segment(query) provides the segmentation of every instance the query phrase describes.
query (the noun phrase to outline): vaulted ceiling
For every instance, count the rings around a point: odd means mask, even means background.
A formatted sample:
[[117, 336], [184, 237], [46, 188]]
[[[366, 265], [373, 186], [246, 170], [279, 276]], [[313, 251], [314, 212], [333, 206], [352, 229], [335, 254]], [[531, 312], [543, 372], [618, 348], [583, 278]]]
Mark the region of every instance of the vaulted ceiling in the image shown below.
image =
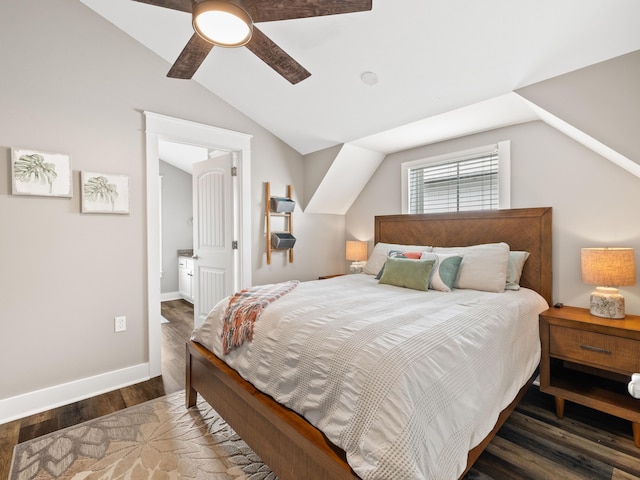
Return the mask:
[[[447, 0], [373, 0], [372, 11], [334, 16], [261, 23], [259, 28], [312, 73], [311, 77], [293, 86], [246, 49], [214, 48], [192, 80], [199, 83], [248, 116], [304, 155], [335, 145], [351, 144], [385, 154], [448, 138], [539, 118], [539, 113], [510, 94], [516, 89], [633, 51], [640, 49], [640, 3], [636, 0], [542, 0], [530, 3], [507, 0]], [[166, 60], [168, 70], [193, 33], [190, 14], [127, 0], [81, 0], [82, 2]], [[374, 72], [379, 81], [371, 86], [361, 79], [365, 72]]]

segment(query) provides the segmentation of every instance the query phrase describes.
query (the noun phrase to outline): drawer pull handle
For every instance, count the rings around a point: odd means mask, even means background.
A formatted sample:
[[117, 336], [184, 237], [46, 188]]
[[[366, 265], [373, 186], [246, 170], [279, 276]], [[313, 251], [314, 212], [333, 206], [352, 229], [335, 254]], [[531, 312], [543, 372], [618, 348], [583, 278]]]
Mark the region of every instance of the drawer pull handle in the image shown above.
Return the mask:
[[578, 346], [582, 349], [595, 352], [607, 354], [612, 354], [611, 350], [608, 350], [600, 348], [582, 344]]

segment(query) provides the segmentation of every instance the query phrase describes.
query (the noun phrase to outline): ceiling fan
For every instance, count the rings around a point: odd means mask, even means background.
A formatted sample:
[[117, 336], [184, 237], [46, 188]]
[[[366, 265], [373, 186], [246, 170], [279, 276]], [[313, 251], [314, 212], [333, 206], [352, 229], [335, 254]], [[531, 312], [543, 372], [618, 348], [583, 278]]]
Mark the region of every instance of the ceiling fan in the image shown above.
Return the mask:
[[214, 46], [233, 47], [245, 46], [268, 65], [292, 84], [298, 83], [311, 75], [307, 70], [255, 26], [255, 23], [330, 15], [367, 11], [372, 9], [372, 0], [290, 0], [284, 1], [268, 0], [133, 0], [139, 2], [185, 12], [192, 14], [192, 22], [195, 32], [167, 74], [170, 78], [190, 79], [195, 73]]

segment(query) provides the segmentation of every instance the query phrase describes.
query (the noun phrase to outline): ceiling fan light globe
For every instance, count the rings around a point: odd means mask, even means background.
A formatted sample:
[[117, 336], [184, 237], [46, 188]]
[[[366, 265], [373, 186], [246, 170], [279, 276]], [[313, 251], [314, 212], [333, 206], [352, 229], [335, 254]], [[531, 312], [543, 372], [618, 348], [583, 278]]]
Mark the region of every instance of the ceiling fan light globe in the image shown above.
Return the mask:
[[232, 3], [226, 1], [212, 0], [206, 0], [195, 5], [193, 11], [193, 26], [195, 31], [204, 39], [219, 46], [228, 47], [237, 47], [245, 45], [251, 39], [252, 31], [252, 21], [249, 15], [240, 7]]

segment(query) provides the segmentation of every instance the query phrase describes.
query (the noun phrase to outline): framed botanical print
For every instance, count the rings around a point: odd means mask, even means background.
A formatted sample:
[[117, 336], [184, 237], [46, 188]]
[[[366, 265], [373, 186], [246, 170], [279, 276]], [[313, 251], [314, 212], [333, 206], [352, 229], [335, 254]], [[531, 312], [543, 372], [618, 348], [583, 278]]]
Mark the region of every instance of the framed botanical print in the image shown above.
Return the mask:
[[129, 214], [129, 177], [124, 175], [109, 174], [83, 171], [81, 174], [81, 183], [82, 213], [104, 213], [125, 214]]
[[51, 196], [72, 198], [72, 173], [70, 156], [62, 153], [45, 152], [36, 150], [19, 148], [11, 148], [12, 194], [18, 195]]

